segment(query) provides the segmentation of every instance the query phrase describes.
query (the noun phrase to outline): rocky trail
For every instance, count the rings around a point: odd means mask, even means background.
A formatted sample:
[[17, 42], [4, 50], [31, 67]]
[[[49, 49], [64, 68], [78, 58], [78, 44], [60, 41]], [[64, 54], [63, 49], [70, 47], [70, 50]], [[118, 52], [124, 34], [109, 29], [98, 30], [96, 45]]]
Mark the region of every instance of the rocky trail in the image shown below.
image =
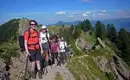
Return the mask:
[[[57, 80], [55, 78], [58, 72], [63, 78], [63, 80], [75, 80], [75, 79], [66, 66], [67, 64], [66, 62], [66, 64], [59, 66], [58, 66], [55, 64], [51, 66], [48, 66], [47, 68], [48, 72], [45, 76], [45, 74], [43, 75], [43, 79], [39, 79], [38, 75], [37, 78], [38, 79], [28, 79], [31, 80]], [[21, 57], [20, 61], [19, 59], [13, 59], [13, 64], [14, 62], [13, 66], [14, 65], [11, 69], [10, 74], [11, 72], [11, 80], [23, 80], [21, 78], [22, 74], [23, 76], [25, 72], [24, 71], [25, 63], [25, 59], [24, 61], [25, 57], [23, 55], [19, 56]], [[24, 60], [23, 64], [21, 61], [21, 60]]]
[[51, 66], [49, 66], [47, 67], [48, 71], [49, 72], [45, 75], [43, 75], [43, 79], [39, 79], [37, 76], [37, 79], [30, 79], [33, 80], [55, 80], [56, 74], [59, 73], [60, 73], [64, 80], [75, 80], [71, 73], [70, 72], [66, 67], [66, 63], [65, 65], [58, 66], [54, 65], [53, 65], [51, 69]]

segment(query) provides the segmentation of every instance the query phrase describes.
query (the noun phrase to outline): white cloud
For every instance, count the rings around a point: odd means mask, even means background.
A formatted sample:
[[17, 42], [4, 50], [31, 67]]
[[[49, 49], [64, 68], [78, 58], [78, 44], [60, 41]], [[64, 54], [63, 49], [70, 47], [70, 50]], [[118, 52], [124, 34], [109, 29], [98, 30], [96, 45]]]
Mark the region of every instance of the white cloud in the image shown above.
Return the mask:
[[91, 14], [91, 12], [84, 12], [87, 14]]
[[55, 13], [58, 15], [66, 14], [66, 12], [62, 11], [58, 12]]
[[75, 15], [82, 14], [82, 12], [72, 12], [71, 14]]
[[103, 10], [102, 13], [106, 13], [107, 11], [108, 10]]
[[87, 17], [88, 15], [84, 13], [82, 15], [83, 17]]

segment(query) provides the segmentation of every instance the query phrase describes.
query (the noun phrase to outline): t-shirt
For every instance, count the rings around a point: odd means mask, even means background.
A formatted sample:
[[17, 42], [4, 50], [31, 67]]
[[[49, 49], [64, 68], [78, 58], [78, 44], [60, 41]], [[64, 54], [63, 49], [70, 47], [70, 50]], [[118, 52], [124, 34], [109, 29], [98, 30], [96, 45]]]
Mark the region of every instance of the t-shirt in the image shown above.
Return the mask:
[[[28, 49], [33, 50], [35, 50], [35, 46], [37, 50], [38, 49], [40, 48], [39, 43], [39, 32], [38, 34], [35, 30], [31, 29], [30, 30], [30, 39], [29, 36], [29, 31], [27, 31], [29, 30], [25, 31], [24, 36], [24, 40], [27, 40], [27, 44], [38, 44], [34, 46], [35, 45], [32, 45], [28, 46]], [[38, 37], [35, 37], [36, 36]], [[28, 38], [29, 38], [29, 39], [28, 40]]]
[[67, 43], [64, 41], [60, 41], [59, 44], [60, 52], [65, 52], [65, 47], [66, 49]]
[[57, 42], [51, 42], [51, 52], [58, 52], [59, 46]]
[[50, 37], [49, 33], [43, 33], [41, 30], [40, 35], [40, 41], [41, 43], [45, 43], [48, 42], [47, 37], [49, 38]]

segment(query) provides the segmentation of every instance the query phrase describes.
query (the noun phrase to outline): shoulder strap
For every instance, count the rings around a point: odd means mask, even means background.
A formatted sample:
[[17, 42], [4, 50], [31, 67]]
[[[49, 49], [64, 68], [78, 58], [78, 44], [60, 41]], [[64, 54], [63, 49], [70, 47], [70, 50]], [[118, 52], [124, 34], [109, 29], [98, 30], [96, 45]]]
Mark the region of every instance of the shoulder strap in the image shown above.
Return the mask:
[[[30, 29], [29, 27], [28, 32], [28, 41], [29, 39], [31, 34]], [[38, 37], [38, 31], [34, 29], [34, 31], [36, 31]]]
[[46, 37], [49, 43], [48, 33], [46, 31]]
[[28, 40], [29, 40], [31, 32], [30, 33], [30, 28], [26, 31], [28, 31]]
[[64, 40], [63, 43], [66, 48], [65, 42]]

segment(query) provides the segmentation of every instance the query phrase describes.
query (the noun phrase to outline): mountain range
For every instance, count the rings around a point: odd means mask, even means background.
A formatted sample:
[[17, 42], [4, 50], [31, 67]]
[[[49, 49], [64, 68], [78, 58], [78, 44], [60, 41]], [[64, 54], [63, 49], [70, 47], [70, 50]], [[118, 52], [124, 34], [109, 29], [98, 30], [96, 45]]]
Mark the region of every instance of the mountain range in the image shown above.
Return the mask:
[[[109, 24], [114, 24], [118, 31], [120, 28], [124, 28], [130, 31], [130, 18], [120, 18], [118, 19], [110, 19], [106, 20], [102, 20], [100, 21], [106, 25]], [[60, 21], [55, 24], [50, 24], [53, 25], [59, 26], [64, 25], [78, 25], [81, 21], [65, 22], [61, 21]], [[98, 20], [90, 20], [90, 21], [93, 26], [93, 28]]]

